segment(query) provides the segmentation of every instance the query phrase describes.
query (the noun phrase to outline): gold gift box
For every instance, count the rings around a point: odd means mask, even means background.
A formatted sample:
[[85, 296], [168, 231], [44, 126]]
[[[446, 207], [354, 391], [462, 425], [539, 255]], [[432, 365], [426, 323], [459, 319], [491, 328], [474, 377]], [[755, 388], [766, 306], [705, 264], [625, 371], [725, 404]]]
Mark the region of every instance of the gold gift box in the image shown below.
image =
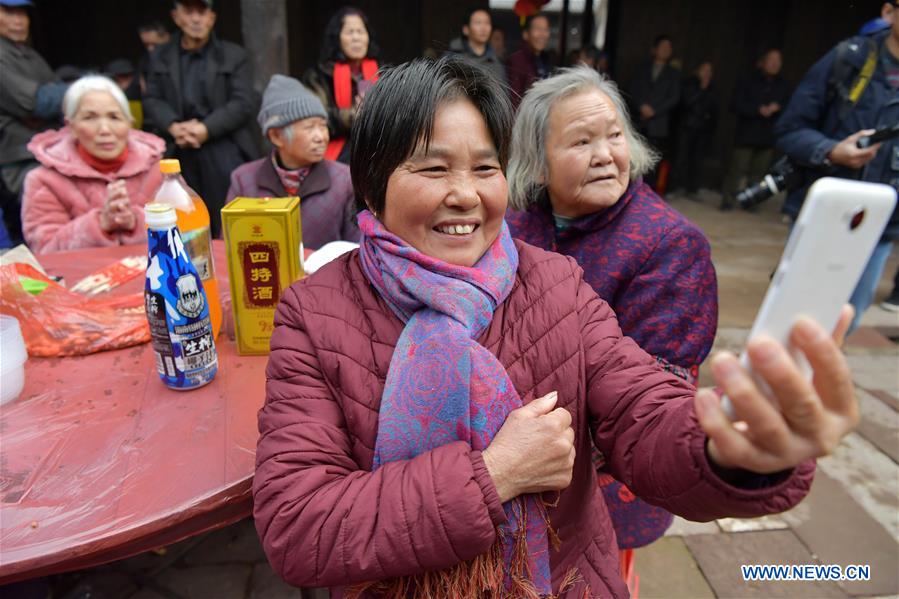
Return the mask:
[[268, 354], [275, 310], [284, 289], [304, 275], [300, 258], [301, 236], [299, 197], [269, 198], [236, 197], [221, 210], [224, 235], [227, 250], [233, 315], [238, 353], [242, 355]]

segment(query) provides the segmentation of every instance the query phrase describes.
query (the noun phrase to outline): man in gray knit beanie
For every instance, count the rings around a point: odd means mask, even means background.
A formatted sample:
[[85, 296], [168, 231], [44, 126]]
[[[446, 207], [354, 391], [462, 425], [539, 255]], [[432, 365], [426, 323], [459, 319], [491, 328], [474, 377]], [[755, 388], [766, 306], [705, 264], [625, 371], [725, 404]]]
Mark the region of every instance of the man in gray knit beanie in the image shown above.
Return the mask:
[[355, 218], [355, 204], [352, 184], [348, 167], [342, 163], [323, 159], [329, 142], [328, 115], [320, 100], [296, 79], [274, 74], [264, 92], [258, 122], [263, 133], [274, 147], [270, 156], [244, 164], [233, 171], [227, 201], [237, 197], [272, 197], [299, 196], [301, 200], [301, 218], [303, 243], [306, 248], [317, 249], [328, 242], [340, 240], [358, 242], [360, 235]]

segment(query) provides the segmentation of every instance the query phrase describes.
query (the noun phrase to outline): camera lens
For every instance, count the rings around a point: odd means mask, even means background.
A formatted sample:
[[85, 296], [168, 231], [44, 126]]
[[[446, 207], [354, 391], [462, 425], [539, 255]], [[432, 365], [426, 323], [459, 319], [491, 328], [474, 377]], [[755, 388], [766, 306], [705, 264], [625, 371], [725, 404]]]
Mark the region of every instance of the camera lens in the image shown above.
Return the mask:
[[862, 207], [862, 209], [857, 209], [852, 215], [849, 224], [849, 229], [853, 231], [859, 227], [863, 221], [865, 216], [865, 211]]

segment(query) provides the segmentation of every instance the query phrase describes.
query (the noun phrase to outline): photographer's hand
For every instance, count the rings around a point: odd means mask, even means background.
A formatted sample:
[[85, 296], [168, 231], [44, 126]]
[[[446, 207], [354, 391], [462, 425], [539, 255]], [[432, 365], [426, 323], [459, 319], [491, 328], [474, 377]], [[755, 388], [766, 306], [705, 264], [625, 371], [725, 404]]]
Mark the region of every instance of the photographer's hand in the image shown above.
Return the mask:
[[831, 150], [827, 157], [834, 164], [853, 169], [860, 169], [873, 159], [881, 146], [879, 143], [865, 149], [859, 149], [856, 144], [861, 137], [869, 136], [876, 132], [874, 129], [865, 129], [852, 134], [841, 141]]

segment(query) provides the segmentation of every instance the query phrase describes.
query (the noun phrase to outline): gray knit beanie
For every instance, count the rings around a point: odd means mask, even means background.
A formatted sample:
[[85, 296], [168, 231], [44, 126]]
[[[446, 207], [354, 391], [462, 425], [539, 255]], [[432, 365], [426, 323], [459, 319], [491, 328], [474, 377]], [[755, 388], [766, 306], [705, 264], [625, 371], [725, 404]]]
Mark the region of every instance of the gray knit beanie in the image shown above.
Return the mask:
[[302, 119], [317, 116], [327, 119], [327, 114], [320, 100], [301, 83], [293, 78], [274, 74], [264, 92], [260, 111], [258, 115], [258, 122], [265, 136], [270, 128], [280, 128]]

